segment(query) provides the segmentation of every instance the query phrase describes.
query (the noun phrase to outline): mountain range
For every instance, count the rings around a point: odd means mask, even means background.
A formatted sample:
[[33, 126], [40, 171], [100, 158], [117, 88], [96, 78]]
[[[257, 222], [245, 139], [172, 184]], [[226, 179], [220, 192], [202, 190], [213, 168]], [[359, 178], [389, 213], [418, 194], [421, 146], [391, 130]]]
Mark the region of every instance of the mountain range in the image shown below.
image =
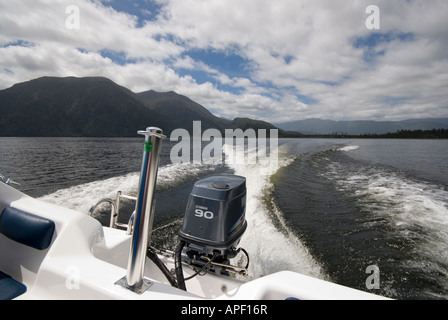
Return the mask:
[[183, 128], [192, 133], [193, 121], [201, 121], [201, 129], [215, 128], [224, 133], [224, 129], [268, 129], [279, 129], [279, 135], [322, 134], [340, 133], [355, 134], [393, 132], [402, 129], [423, 129], [448, 128], [448, 119], [423, 119], [394, 122], [354, 121], [338, 121], [311, 119], [285, 123], [272, 124], [264, 121], [246, 118], [224, 119], [214, 115], [204, 107], [187, 97], [173, 92], [157, 92], [152, 90], [136, 93], [103, 77], [86, 77], [82, 78], [72, 77], [43, 77], [17, 84], [0, 91], [0, 136], [79, 136], [102, 137], [135, 137], [137, 131], [150, 126], [161, 127], [168, 136], [174, 129]]
[[135, 93], [104, 77], [87, 77], [83, 78], [69, 77], [64, 78], [52, 77], [43, 77], [29, 81], [16, 84], [9, 88], [0, 91], [0, 136], [68, 136], [125, 137], [136, 136], [136, 132], [150, 126], [161, 127], [166, 135], [176, 128], [183, 128], [192, 133], [193, 121], [201, 121], [201, 129], [215, 128], [224, 133], [224, 129], [246, 128], [250, 126], [256, 129], [274, 129], [274, 126], [266, 122], [243, 118], [238, 118], [231, 120], [216, 117], [205, 108], [187, 97], [173, 92], [158, 92], [151, 90], [139, 93]]

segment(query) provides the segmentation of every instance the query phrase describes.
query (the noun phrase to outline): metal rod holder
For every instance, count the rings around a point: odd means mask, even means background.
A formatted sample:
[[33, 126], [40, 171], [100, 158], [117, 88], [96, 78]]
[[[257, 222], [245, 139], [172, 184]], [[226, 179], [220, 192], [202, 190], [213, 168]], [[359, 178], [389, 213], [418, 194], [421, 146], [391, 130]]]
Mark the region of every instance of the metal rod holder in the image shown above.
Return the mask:
[[126, 276], [117, 281], [116, 284], [140, 294], [152, 285], [150, 281], [144, 278], [144, 274], [146, 254], [150, 239], [154, 217], [153, 216], [153, 200], [156, 184], [159, 159], [162, 141], [165, 137], [161, 129], [154, 127], [149, 127], [144, 131], [138, 131], [138, 134], [145, 136], [142, 165], [140, 173], [138, 192], [135, 213], [132, 238]]

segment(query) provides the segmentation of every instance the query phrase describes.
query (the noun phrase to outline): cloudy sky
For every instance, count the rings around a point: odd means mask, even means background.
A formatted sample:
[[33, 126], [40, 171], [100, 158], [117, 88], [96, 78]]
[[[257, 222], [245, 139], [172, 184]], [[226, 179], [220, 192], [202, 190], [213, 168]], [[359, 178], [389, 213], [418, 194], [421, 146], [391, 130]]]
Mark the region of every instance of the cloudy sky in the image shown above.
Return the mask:
[[105, 76], [137, 93], [151, 89], [158, 91], [175, 91], [197, 101], [217, 115], [229, 118], [248, 117], [277, 122], [317, 117], [336, 120], [398, 120], [411, 118], [448, 116], [448, 0], [162, 0], [0, 0], [0, 89], [8, 88], [14, 84], [43, 76]]

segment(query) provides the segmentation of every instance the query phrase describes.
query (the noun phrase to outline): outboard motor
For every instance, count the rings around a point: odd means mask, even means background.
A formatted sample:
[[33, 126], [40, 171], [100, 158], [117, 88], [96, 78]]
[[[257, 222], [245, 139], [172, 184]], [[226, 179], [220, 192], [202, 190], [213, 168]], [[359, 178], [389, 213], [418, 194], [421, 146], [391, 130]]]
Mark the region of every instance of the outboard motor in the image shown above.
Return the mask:
[[243, 268], [229, 265], [229, 259], [234, 258], [240, 250], [247, 254], [243, 249], [236, 248], [247, 227], [247, 223], [245, 219], [246, 199], [246, 179], [240, 176], [232, 175], [219, 175], [200, 180], [195, 183], [188, 201], [182, 227], [178, 233], [180, 241], [176, 254], [176, 272], [178, 281], [182, 282], [183, 277], [180, 260], [184, 261], [197, 269], [220, 274], [228, 274], [228, 270], [246, 274], [247, 266]]

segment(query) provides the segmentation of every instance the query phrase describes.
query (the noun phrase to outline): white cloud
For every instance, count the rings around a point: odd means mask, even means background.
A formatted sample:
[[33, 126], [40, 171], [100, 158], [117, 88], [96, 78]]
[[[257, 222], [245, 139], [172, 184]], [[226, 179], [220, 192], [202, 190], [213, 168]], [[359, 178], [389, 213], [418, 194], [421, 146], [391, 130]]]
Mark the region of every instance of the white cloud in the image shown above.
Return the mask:
[[[365, 28], [365, 8], [372, 3], [367, 0], [280, 0], [276, 1], [260, 0], [156, 0], [162, 7], [158, 18], [139, 25], [139, 17], [109, 8], [108, 1], [70, 0], [10, 1], [0, 0], [0, 88], [45, 75], [64, 76], [104, 76], [136, 92], [152, 89], [160, 91], [174, 90], [191, 98], [220, 115], [230, 118], [238, 116], [260, 118], [271, 121], [284, 121], [314, 117], [337, 119], [400, 119], [424, 116], [447, 116], [448, 96], [445, 92], [448, 85], [448, 25], [445, 20], [448, 13], [447, 0], [409, 1], [401, 0], [391, 1], [381, 0], [376, 3], [381, 11], [381, 29], [376, 31]], [[238, 76], [187, 55], [190, 50], [211, 50], [241, 56], [247, 64]], [[67, 14], [65, 10], [70, 4], [80, 8], [80, 30], [66, 29]], [[209, 76], [210, 82], [197, 82], [188, 71], [200, 71]], [[120, 53], [125, 60], [120, 63], [102, 55], [103, 50]], [[383, 33], [384, 39], [369, 43], [369, 37], [375, 34]]]
[[[224, 1], [200, 1], [174, 0], [166, 3], [165, 18], [160, 22], [166, 30], [191, 46], [207, 49], [233, 50], [251, 62], [251, 77], [255, 82], [274, 85], [281, 98], [274, 99], [263, 96], [251, 97], [254, 102], [271, 111], [270, 119], [287, 120], [293, 117], [304, 118], [314, 116], [329, 118], [403, 118], [417, 116], [446, 116], [447, 97], [443, 92], [447, 84], [445, 67], [447, 28], [443, 16], [448, 13], [446, 1], [379, 1], [382, 28], [379, 32], [387, 33], [392, 32], [415, 35], [416, 41], [402, 41], [398, 38], [388, 43], [381, 43], [375, 52], [385, 55], [376, 57], [374, 62], [364, 60], [364, 48], [354, 47], [355, 38], [367, 37], [374, 32], [365, 27], [367, 1]], [[306, 108], [296, 97], [293, 103], [290, 95], [287, 100], [282, 92], [307, 96], [316, 102]], [[246, 95], [236, 99], [241, 106], [248, 105]], [[222, 83], [232, 83], [226, 76], [221, 76]], [[426, 107], [426, 113], [422, 112], [422, 104]], [[439, 66], [437, 70], [427, 65]], [[295, 90], [281, 90], [289, 87]]]

